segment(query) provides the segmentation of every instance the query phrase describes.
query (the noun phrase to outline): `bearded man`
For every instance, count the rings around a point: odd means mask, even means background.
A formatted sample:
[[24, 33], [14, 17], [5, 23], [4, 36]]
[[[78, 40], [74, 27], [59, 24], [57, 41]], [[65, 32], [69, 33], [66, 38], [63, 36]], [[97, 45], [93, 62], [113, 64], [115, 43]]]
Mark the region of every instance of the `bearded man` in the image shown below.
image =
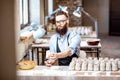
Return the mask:
[[74, 31], [70, 31], [68, 30], [69, 22], [69, 18], [68, 13], [62, 11], [58, 11], [55, 15], [56, 32], [56, 34], [54, 34], [51, 38], [49, 43], [50, 53], [48, 60], [47, 58], [45, 62], [46, 66], [52, 66], [52, 63], [53, 65], [55, 61], [58, 60], [58, 64], [61, 66], [68, 66], [70, 63], [73, 57], [77, 57], [77, 56], [76, 52], [80, 44], [81, 38], [80, 40], [80, 35], [78, 34]]

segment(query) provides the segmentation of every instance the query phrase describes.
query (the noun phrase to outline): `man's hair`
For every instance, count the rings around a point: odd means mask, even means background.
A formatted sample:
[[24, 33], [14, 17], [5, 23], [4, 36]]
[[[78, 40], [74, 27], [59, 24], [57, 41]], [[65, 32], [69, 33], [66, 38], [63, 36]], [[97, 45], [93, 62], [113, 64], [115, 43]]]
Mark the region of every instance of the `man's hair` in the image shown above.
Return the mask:
[[66, 12], [59, 10], [61, 11], [56, 12], [55, 17], [59, 15], [65, 15], [68, 19], [69, 17], [68, 13], [66, 13]]

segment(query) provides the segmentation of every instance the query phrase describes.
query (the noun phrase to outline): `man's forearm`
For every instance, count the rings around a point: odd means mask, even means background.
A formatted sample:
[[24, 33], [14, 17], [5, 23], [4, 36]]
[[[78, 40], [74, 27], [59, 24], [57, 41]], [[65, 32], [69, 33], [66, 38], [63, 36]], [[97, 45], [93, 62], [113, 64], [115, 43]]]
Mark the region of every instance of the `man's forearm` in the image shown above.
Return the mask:
[[64, 50], [66, 51], [60, 52], [57, 54], [58, 58], [64, 58], [70, 55], [71, 54], [71, 50], [68, 48], [69, 49]]

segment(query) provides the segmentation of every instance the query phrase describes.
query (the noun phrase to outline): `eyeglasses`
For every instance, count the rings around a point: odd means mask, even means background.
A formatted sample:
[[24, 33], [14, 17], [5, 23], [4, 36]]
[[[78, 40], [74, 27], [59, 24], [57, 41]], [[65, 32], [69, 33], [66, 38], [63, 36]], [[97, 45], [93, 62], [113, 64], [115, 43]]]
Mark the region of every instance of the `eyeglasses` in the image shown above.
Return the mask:
[[63, 20], [56, 21], [57, 25], [59, 23], [65, 23], [67, 19]]

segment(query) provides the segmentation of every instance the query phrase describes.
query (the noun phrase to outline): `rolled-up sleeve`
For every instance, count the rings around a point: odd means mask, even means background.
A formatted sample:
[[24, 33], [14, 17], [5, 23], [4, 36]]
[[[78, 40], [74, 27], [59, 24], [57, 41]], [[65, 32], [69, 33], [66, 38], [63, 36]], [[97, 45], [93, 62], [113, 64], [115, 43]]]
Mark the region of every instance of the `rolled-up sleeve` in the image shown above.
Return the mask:
[[80, 35], [76, 33], [72, 33], [69, 39], [69, 47], [71, 51], [71, 55], [76, 52], [76, 51], [80, 45], [81, 40]]

